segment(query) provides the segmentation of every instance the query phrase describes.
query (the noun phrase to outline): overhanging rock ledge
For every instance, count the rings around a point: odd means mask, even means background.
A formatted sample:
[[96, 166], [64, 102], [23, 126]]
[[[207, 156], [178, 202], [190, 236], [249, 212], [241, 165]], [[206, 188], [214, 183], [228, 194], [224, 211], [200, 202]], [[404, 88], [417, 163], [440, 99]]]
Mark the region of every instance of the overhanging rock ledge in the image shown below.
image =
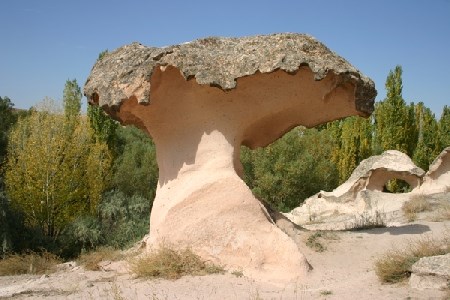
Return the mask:
[[[341, 77], [341, 85], [346, 81], [352, 81], [356, 84], [355, 101], [358, 109], [361, 113], [367, 115], [373, 113], [373, 104], [376, 94], [373, 81], [363, 75], [345, 60], [330, 50], [326, 46], [309, 35], [288, 33], [282, 34], [265, 35], [240, 38], [228, 38], [210, 37], [182, 44], [162, 48], [146, 47], [136, 42], [122, 47], [108, 54], [96, 63], [85, 85], [84, 92], [90, 101], [102, 95], [99, 105], [109, 107], [118, 105], [135, 94], [139, 95], [138, 101], [142, 103], [150, 103], [150, 79], [156, 66], [172, 66], [178, 68], [186, 80], [194, 78], [200, 84], [216, 86], [224, 90], [236, 88], [236, 79], [258, 73], [269, 73], [279, 69], [288, 72], [296, 72], [302, 66], [307, 66], [313, 71], [315, 80], [322, 80], [330, 71]], [[124, 91], [123, 87], [131, 85], [143, 90], [130, 90]], [[140, 82], [138, 86], [136, 80]]]

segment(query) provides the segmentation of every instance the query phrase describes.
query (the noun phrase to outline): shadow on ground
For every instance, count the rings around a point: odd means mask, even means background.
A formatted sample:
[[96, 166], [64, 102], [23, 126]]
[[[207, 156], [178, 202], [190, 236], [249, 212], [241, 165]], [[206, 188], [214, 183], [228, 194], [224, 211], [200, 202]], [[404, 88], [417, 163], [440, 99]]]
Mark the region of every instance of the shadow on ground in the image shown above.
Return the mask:
[[383, 234], [388, 233], [391, 235], [400, 235], [407, 234], [411, 235], [416, 234], [422, 234], [426, 232], [431, 231], [430, 227], [428, 225], [416, 224], [409, 224], [407, 225], [398, 227], [394, 227], [376, 228], [368, 230], [363, 230], [361, 231], [370, 234]]

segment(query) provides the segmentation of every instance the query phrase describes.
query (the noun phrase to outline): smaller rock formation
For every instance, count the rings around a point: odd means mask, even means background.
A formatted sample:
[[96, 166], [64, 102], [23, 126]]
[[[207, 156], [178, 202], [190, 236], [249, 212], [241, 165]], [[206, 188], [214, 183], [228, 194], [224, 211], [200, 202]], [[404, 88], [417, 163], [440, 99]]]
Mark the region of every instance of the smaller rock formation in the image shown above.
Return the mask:
[[450, 252], [449, 254], [422, 258], [412, 266], [412, 273], [410, 279], [410, 287], [421, 290], [428, 289], [438, 289], [442, 290], [450, 287]]
[[413, 190], [414, 193], [418, 193], [426, 195], [441, 193], [445, 193], [450, 192], [450, 147], [447, 147], [442, 151], [429, 167], [429, 171], [426, 173], [423, 179], [423, 182], [420, 186]]
[[379, 155], [370, 157], [362, 161], [358, 167], [353, 172], [348, 180], [343, 184], [330, 193], [324, 192], [320, 193], [325, 197], [337, 197], [339, 202], [343, 202], [352, 201], [357, 193], [365, 189], [372, 191], [377, 191], [382, 192], [386, 182], [394, 178], [404, 180], [413, 188], [419, 186], [421, 182], [421, 178], [425, 172], [421, 168], [417, 167], [407, 155], [397, 150], [388, 150]]
[[398, 194], [384, 193], [383, 188], [388, 181], [394, 178], [404, 180], [413, 188], [420, 186], [421, 179], [425, 172], [414, 164], [407, 155], [395, 150], [389, 150], [379, 155], [363, 160], [347, 181], [331, 192], [321, 192], [305, 200], [302, 206], [296, 208], [286, 215], [294, 223], [310, 229], [335, 230], [340, 230], [363, 226], [372, 226], [392, 222], [402, 216], [401, 210], [402, 204], [410, 198], [407, 194]]

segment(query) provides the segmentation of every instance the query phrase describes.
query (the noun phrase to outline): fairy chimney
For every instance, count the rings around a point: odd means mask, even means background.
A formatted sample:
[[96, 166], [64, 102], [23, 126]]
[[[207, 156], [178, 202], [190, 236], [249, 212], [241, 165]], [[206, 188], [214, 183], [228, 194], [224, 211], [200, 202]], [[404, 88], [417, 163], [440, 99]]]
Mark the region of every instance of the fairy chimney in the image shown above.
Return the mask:
[[373, 110], [373, 104], [376, 93], [373, 82], [343, 59], [311, 36], [299, 34], [276, 34], [241, 38], [207, 38], [164, 48], [147, 47], [137, 43], [124, 46], [106, 55], [95, 64], [85, 85], [84, 92], [91, 104], [99, 105], [109, 114], [123, 124], [133, 124], [147, 132], [155, 141], [159, 171], [159, 181], [150, 219], [150, 236], [147, 244], [153, 247], [163, 242], [181, 247], [188, 246], [202, 257], [220, 264], [231, 270], [242, 269], [244, 274], [256, 278], [280, 281], [302, 278], [307, 273], [309, 265], [295, 243], [273, 223], [263, 205], [257, 200], [241, 178], [240, 146], [245, 145], [251, 148], [263, 147], [275, 141], [292, 128], [299, 125], [309, 127], [352, 115], [368, 116]]

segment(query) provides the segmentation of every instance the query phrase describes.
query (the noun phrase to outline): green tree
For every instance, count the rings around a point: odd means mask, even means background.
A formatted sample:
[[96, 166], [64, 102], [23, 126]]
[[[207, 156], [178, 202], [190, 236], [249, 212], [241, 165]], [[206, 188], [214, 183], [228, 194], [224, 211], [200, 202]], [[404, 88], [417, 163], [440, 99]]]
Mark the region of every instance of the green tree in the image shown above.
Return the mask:
[[0, 256], [2, 256], [6, 253], [12, 251], [13, 248], [12, 241], [13, 234], [12, 229], [13, 229], [12, 214], [10, 208], [9, 201], [4, 190], [3, 177], [3, 167], [4, 161], [7, 151], [8, 134], [10, 129], [17, 120], [17, 116], [12, 109], [14, 105], [8, 97], [0, 98]]
[[66, 81], [63, 93], [63, 100], [64, 112], [67, 118], [76, 119], [80, 115], [82, 94], [81, 89], [77, 83], [76, 79], [71, 80]]
[[386, 99], [376, 104], [374, 115], [375, 124], [374, 141], [374, 154], [379, 154], [383, 151], [388, 150], [398, 150], [411, 156], [413, 155], [413, 151], [416, 143], [416, 136], [414, 130], [414, 122], [413, 105], [407, 106], [402, 96], [402, 70], [401, 66], [397, 66], [394, 70], [389, 73], [385, 85], [387, 93]]
[[[116, 152], [116, 131], [119, 126], [118, 122], [114, 120], [102, 110], [99, 106], [95, 105], [89, 105], [87, 109], [87, 113], [90, 125], [94, 133], [95, 138], [102, 142], [106, 142], [112, 151]], [[108, 52], [108, 50], [103, 50], [98, 56], [97, 61], [100, 61]]]
[[112, 246], [116, 248], [123, 248], [135, 242], [144, 236], [149, 231], [149, 218], [151, 206], [151, 203], [149, 199], [135, 194], [132, 196], [128, 196], [119, 191], [111, 191], [105, 195], [105, 200], [100, 204], [99, 211], [101, 218], [101, 226], [105, 241], [108, 246]]
[[412, 101], [406, 108], [407, 117], [405, 119], [404, 132], [406, 136], [405, 141], [406, 139], [407, 147], [407, 151], [406, 153], [411, 157], [413, 156], [417, 146], [417, 142], [419, 133], [418, 118], [417, 120], [416, 110], [416, 106]]
[[113, 189], [121, 192], [129, 197], [134, 195], [144, 197], [150, 201], [154, 199], [158, 180], [158, 167], [156, 161], [156, 151], [155, 146], [151, 139], [141, 130], [133, 126], [128, 126], [124, 127], [119, 127], [116, 133], [117, 147], [117, 156], [114, 162], [113, 169], [113, 176], [111, 182]]
[[353, 171], [363, 159], [368, 158], [372, 153], [372, 125], [370, 119], [364, 119], [360, 117], [350, 117], [343, 120], [335, 121], [328, 124], [327, 129], [329, 131], [333, 141], [332, 160], [337, 166], [339, 173], [339, 182], [341, 183], [348, 179]]
[[[325, 129], [329, 134], [332, 145], [331, 156], [331, 160], [336, 166], [336, 168], [339, 164], [339, 162], [341, 155], [341, 150], [342, 144], [341, 140], [342, 130], [342, 122], [341, 120], [337, 120], [332, 122], [327, 123]], [[338, 170], [339, 174], [339, 177], [341, 177], [341, 172], [342, 171]]]
[[87, 215], [81, 216], [68, 226], [63, 237], [64, 251], [64, 256], [77, 256], [82, 251], [87, 251], [102, 246], [106, 246], [123, 249], [142, 238], [148, 232], [149, 226], [150, 200], [146, 198], [136, 195], [130, 197], [119, 191], [112, 190], [106, 193], [101, 203], [98, 208], [98, 216], [93, 216]]
[[83, 249], [88, 250], [103, 245], [111, 246], [117, 248], [122, 248], [143, 237], [148, 231], [150, 210], [156, 191], [158, 176], [158, 171], [155, 154], [155, 147], [151, 139], [142, 131], [132, 126], [118, 127], [115, 138], [116, 144], [116, 154], [111, 172], [111, 181], [108, 192], [104, 193], [97, 207], [97, 214], [81, 216], [71, 223], [64, 235], [65, 255], [73, 256]]
[[425, 170], [427, 170], [430, 164], [439, 153], [441, 150], [439, 144], [438, 124], [436, 120], [434, 115], [428, 107], [427, 109], [421, 101], [416, 106], [416, 130], [418, 134], [417, 145], [413, 157], [414, 162], [420, 167]]
[[[6, 154], [7, 147], [8, 133], [10, 129], [17, 120], [17, 114], [14, 113], [13, 109], [14, 105], [8, 97], [3, 97], [5, 98], [0, 97], [0, 172], [1, 170], [1, 166], [3, 161]], [[1, 177], [1, 172], [0, 175]]]
[[[6, 253], [11, 251], [12, 247], [10, 227], [9, 218], [9, 202], [4, 192], [3, 187], [0, 187], [0, 257]], [[0, 185], [2, 185], [1, 181]]]
[[242, 147], [241, 159], [244, 169], [244, 180], [258, 198], [272, 205], [279, 210], [286, 211], [298, 206], [304, 200], [322, 189], [329, 190], [336, 187], [338, 178], [337, 169], [331, 160], [332, 144], [329, 134], [326, 130], [320, 131], [314, 129], [308, 130], [301, 128], [295, 128], [271, 145], [251, 151]]
[[111, 164], [111, 158], [106, 147], [92, 142], [91, 134], [85, 118], [78, 117], [77, 124], [69, 136], [66, 127], [68, 120], [65, 115], [59, 112], [51, 101], [46, 101], [28, 117], [20, 119], [10, 133], [8, 148], [8, 157], [5, 177], [8, 194], [14, 207], [23, 211], [26, 224], [31, 227], [37, 227], [47, 236], [56, 238], [64, 227], [81, 213], [94, 213], [102, 192], [102, 186]]
[[94, 137], [101, 142], [106, 142], [111, 149], [115, 152], [116, 142], [116, 131], [119, 126], [117, 122], [107, 115], [104, 112], [101, 108], [97, 106], [89, 105], [87, 111], [87, 113], [90, 125], [94, 133]]
[[445, 148], [450, 146], [450, 106], [445, 105], [438, 124], [439, 147], [439, 151], [441, 151]]

